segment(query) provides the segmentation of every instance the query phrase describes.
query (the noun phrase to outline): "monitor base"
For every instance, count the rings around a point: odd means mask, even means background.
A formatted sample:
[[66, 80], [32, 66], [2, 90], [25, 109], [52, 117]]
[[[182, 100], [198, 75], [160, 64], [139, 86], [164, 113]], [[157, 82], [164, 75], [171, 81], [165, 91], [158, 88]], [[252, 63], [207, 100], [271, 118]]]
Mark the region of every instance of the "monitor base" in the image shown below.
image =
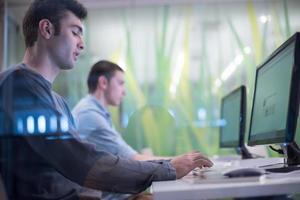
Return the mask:
[[[293, 165], [289, 166], [284, 166], [280, 167], [268, 168], [264, 169], [268, 172], [275, 173], [288, 173], [296, 170], [300, 170], [300, 166], [298, 165]], [[285, 164], [280, 164], [283, 165]]]
[[286, 160], [288, 166], [296, 165], [300, 165], [300, 150], [297, 144], [295, 143], [297, 142], [293, 142], [284, 146], [283, 147], [284, 154], [285, 154], [287, 158], [287, 162]]
[[[287, 144], [283, 144], [280, 150], [275, 150], [277, 152], [281, 154], [284, 154], [285, 160], [284, 158], [284, 163], [281, 163], [280, 166], [274, 167], [274, 166], [270, 168], [265, 168], [266, 171], [274, 173], [286, 173], [297, 170], [300, 170], [300, 150], [296, 142], [294, 142]], [[275, 149], [271, 148], [272, 149], [274, 150]]]

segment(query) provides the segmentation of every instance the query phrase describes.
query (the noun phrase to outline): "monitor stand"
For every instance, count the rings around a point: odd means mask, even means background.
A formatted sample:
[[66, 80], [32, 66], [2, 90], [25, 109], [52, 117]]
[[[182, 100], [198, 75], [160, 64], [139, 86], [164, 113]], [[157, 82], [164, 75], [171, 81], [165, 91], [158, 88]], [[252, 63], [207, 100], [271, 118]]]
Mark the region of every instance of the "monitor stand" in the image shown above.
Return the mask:
[[237, 153], [240, 155], [241, 155], [242, 159], [249, 159], [253, 158], [253, 157], [244, 144], [243, 146], [236, 148]]
[[274, 165], [265, 169], [266, 171], [276, 173], [285, 173], [290, 172], [296, 170], [300, 170], [300, 150], [298, 146], [295, 142], [293, 142], [291, 143], [282, 145], [282, 151], [284, 155], [285, 158], [283, 163], [279, 165]]

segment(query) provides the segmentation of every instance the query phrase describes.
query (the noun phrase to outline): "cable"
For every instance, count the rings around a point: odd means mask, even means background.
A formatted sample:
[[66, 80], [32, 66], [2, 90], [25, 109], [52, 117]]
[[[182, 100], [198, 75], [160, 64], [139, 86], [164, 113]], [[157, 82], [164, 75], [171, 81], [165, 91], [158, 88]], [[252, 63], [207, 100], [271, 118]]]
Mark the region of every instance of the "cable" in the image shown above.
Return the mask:
[[275, 149], [273, 146], [269, 145], [269, 149], [270, 148], [274, 151], [280, 154], [284, 154], [283, 150], [281, 149]]

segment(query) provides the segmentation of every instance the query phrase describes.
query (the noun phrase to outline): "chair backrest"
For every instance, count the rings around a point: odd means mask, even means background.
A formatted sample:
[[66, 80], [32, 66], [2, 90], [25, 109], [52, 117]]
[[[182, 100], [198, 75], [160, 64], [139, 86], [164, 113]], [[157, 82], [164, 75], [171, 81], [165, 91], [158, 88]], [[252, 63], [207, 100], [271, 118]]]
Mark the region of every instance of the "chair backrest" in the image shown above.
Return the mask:
[[151, 148], [155, 155], [164, 155], [169, 156], [175, 154], [176, 141], [176, 137], [175, 132], [176, 124], [175, 120], [169, 111], [165, 108], [161, 106], [154, 106], [148, 105], [143, 107], [135, 112], [130, 116], [128, 125], [123, 136], [128, 143], [134, 148], [139, 151], [143, 150], [145, 148]]

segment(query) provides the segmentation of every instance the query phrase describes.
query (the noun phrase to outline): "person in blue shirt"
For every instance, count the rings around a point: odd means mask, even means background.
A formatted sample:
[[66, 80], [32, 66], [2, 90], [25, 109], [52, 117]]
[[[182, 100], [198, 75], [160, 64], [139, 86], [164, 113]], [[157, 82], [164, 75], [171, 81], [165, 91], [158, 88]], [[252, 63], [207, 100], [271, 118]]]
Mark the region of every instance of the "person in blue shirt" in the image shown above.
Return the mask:
[[[74, 117], [80, 137], [91, 143], [95, 144], [97, 149], [103, 151], [107, 151], [119, 157], [140, 161], [151, 160], [156, 160], [171, 159], [169, 158], [141, 154], [136, 151], [126, 143], [120, 134], [114, 127], [112, 122], [111, 115], [108, 110], [108, 106], [119, 106], [121, 103], [126, 93], [125, 88], [124, 71], [116, 64], [106, 60], [101, 60], [93, 65], [88, 75], [87, 82], [89, 94], [80, 100], [74, 108], [73, 107], [72, 113]], [[106, 200], [118, 199], [125, 199], [129, 196], [127, 195], [115, 193], [104, 192], [102, 198]]]
[[97, 149], [107, 151], [115, 155], [131, 159], [139, 160], [169, 159], [167, 158], [140, 154], [125, 142], [120, 133], [116, 131], [112, 122], [111, 115], [108, 110], [108, 106], [119, 106], [121, 103], [126, 93], [125, 88], [124, 71], [116, 64], [105, 60], [101, 60], [92, 67], [89, 73], [87, 82], [89, 93], [88, 95], [79, 101], [72, 111], [74, 117], [76, 122], [78, 131], [81, 137], [95, 144]]

